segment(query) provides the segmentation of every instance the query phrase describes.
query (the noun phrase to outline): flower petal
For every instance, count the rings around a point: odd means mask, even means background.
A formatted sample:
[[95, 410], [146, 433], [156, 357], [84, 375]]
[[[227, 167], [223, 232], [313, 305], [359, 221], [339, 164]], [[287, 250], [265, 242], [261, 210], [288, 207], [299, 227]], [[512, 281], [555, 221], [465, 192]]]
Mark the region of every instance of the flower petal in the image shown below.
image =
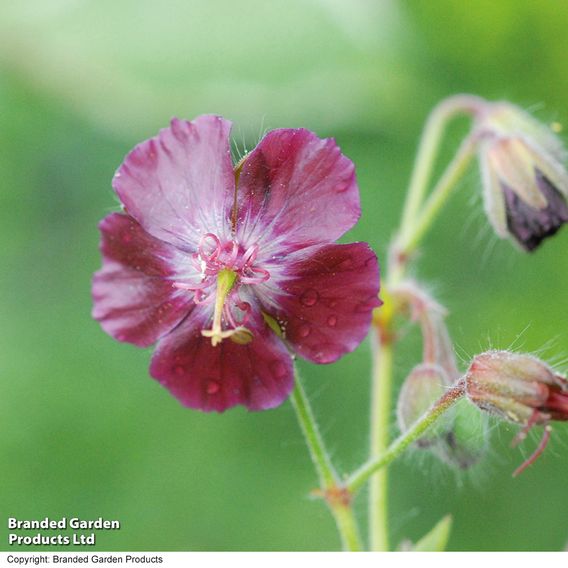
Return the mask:
[[506, 205], [506, 216], [508, 229], [519, 245], [525, 250], [530, 252], [536, 249], [544, 239], [555, 234], [564, 224], [568, 223], [568, 205], [562, 193], [545, 177], [537, 169], [536, 174], [536, 184], [546, 202], [546, 207], [538, 209], [533, 208], [528, 205], [510, 188], [506, 185], [502, 184]]
[[306, 129], [281, 129], [269, 132], [244, 161], [238, 184], [239, 212], [239, 233], [258, 242], [272, 242], [275, 236], [285, 240], [291, 249], [335, 241], [355, 224], [360, 215], [360, 204], [353, 163], [343, 155], [333, 139], [321, 139]]
[[173, 119], [169, 128], [162, 129], [157, 136], [138, 144], [127, 156], [113, 178], [113, 186], [128, 213], [140, 223], [144, 229], [157, 238], [185, 248], [190, 244], [195, 247], [203, 234], [212, 231], [218, 233], [229, 228], [228, 220], [234, 195], [234, 177], [229, 142], [230, 122], [219, 117], [206, 115], [199, 117], [191, 122]]
[[172, 265], [182, 254], [178, 249], [151, 236], [133, 219], [126, 215], [114, 213], [102, 220], [100, 227], [102, 236], [101, 249], [103, 256], [103, 266], [94, 276], [92, 289], [94, 302], [93, 315], [107, 333], [116, 339], [144, 347], [150, 345], [178, 324], [192, 309], [192, 296], [173, 287], [170, 278], [174, 273]]
[[235, 343], [229, 337], [213, 348], [210, 338], [202, 336], [201, 331], [208, 322], [208, 317], [201, 309], [197, 309], [177, 329], [159, 342], [150, 366], [150, 374], [155, 378], [186, 406], [203, 410], [221, 412], [239, 404], [246, 406], [250, 410], [262, 410], [278, 406], [288, 397], [295, 383], [291, 358], [282, 342], [262, 321], [248, 322], [247, 326], [254, 334], [253, 340], [245, 345]]
[[378, 295], [379, 289], [379, 271], [376, 255], [365, 242], [341, 245], [334, 244], [317, 247], [308, 257], [297, 260], [290, 258], [294, 277], [280, 286], [285, 293], [277, 300], [279, 307], [275, 317], [283, 323], [286, 338], [292, 345], [297, 353], [306, 359], [318, 363], [330, 363], [356, 348], [368, 333], [373, 309], [381, 305]]

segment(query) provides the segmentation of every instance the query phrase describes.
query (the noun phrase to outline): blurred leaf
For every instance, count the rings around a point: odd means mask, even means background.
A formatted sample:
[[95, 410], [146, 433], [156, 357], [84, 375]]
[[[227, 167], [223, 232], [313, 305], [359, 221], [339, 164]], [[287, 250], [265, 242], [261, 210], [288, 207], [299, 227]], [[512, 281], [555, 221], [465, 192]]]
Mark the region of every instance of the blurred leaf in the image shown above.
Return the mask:
[[419, 552], [440, 552], [445, 551], [450, 535], [452, 524], [452, 515], [446, 515], [421, 539], [412, 547], [412, 551]]

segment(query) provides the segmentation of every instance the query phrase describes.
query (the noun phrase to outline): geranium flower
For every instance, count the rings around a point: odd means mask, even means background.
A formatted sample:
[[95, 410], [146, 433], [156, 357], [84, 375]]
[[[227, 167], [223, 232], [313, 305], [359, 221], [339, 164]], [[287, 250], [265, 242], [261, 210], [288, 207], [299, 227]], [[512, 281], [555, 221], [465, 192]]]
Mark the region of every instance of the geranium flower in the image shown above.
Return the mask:
[[139, 144], [129, 153], [112, 181], [125, 212], [109, 214], [101, 223], [103, 265], [93, 278], [94, 317], [108, 334], [118, 340], [145, 347], [157, 342], [149, 371], [185, 405], [207, 411], [221, 411], [239, 404], [253, 410], [267, 409], [283, 403], [295, 385], [291, 352], [316, 363], [330, 363], [356, 348], [368, 332], [373, 308], [378, 306], [379, 277], [376, 256], [366, 243], [334, 244], [335, 240], [353, 226], [361, 213], [353, 163], [342, 155], [333, 139], [322, 140], [305, 129], [271, 130], [250, 153], [234, 168], [229, 145], [230, 122], [215, 116], [202, 116], [191, 122], [175, 119], [155, 137]]

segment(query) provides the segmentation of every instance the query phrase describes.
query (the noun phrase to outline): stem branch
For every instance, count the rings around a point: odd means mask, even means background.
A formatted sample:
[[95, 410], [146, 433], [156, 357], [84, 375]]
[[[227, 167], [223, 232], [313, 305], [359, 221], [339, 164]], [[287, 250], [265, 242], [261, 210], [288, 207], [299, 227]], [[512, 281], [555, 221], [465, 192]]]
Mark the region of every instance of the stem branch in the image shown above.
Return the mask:
[[478, 114], [485, 104], [484, 100], [477, 96], [461, 94], [447, 98], [438, 104], [429, 115], [420, 142], [408, 190], [401, 223], [401, 234], [405, 233], [412, 225], [422, 203], [425, 195], [440, 145], [442, 135], [448, 123], [459, 114], [473, 115]]
[[475, 154], [477, 143], [477, 137], [471, 134], [463, 141], [454, 157], [446, 169], [423, 207], [422, 211], [411, 227], [401, 234], [400, 240], [396, 245], [400, 255], [407, 256], [413, 252], [435, 219], [458, 182], [459, 178], [463, 175]]
[[[421, 139], [409, 187], [399, 230], [389, 257], [388, 276], [383, 292], [386, 301], [381, 310], [385, 310], [390, 291], [404, 278], [409, 258], [440, 211], [474, 155], [477, 141], [476, 136], [470, 134], [462, 144], [425, 203], [424, 201], [443, 134], [450, 120], [461, 114], [472, 116], [480, 114], [485, 106], [485, 100], [471, 95], [456, 95], [441, 102], [430, 114]], [[387, 464], [412, 442], [400, 437], [391, 448], [396, 452], [392, 457], [387, 449], [389, 438], [389, 424], [391, 415], [393, 370], [393, 343], [395, 339], [390, 325], [381, 325], [381, 319], [379, 315], [376, 320], [378, 336], [374, 352], [371, 417], [371, 440], [370, 463], [380, 461], [381, 465], [364, 476], [363, 481], [371, 476], [369, 499], [369, 525], [371, 550], [388, 550], [387, 517], [388, 473], [383, 466]], [[388, 308], [393, 312], [388, 319], [391, 323], [397, 306]]]
[[379, 456], [371, 459], [363, 465], [348, 478], [346, 485], [347, 489], [353, 494], [360, 489], [372, 475], [383, 468], [395, 459], [411, 444], [423, 435], [427, 429], [455, 403], [464, 395], [464, 383], [460, 381], [452, 387], [418, 420], [413, 424], [409, 430], [400, 436]]

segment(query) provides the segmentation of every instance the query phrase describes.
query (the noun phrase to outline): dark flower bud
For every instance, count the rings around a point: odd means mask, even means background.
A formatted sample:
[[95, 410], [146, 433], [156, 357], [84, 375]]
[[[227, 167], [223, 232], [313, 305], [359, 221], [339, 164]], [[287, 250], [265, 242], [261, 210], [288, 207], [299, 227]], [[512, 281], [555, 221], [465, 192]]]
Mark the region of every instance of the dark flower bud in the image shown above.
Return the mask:
[[568, 382], [545, 363], [533, 356], [524, 354], [517, 354], [506, 351], [490, 351], [475, 356], [465, 376], [466, 396], [479, 408], [503, 419], [524, 426], [514, 441], [514, 445], [524, 439], [531, 428], [536, 425], [545, 425], [544, 434], [540, 444], [535, 452], [514, 474], [520, 473], [542, 453], [550, 436], [550, 422], [554, 420], [564, 421], [568, 420]]
[[486, 111], [479, 115], [476, 126], [480, 140], [480, 159], [484, 190], [484, 199], [486, 212], [497, 234], [502, 238], [511, 237], [527, 252], [537, 248], [544, 239], [556, 233], [568, 219], [568, 173], [565, 167], [566, 152], [560, 140], [549, 127], [539, 122], [521, 109], [505, 102], [489, 104]]

